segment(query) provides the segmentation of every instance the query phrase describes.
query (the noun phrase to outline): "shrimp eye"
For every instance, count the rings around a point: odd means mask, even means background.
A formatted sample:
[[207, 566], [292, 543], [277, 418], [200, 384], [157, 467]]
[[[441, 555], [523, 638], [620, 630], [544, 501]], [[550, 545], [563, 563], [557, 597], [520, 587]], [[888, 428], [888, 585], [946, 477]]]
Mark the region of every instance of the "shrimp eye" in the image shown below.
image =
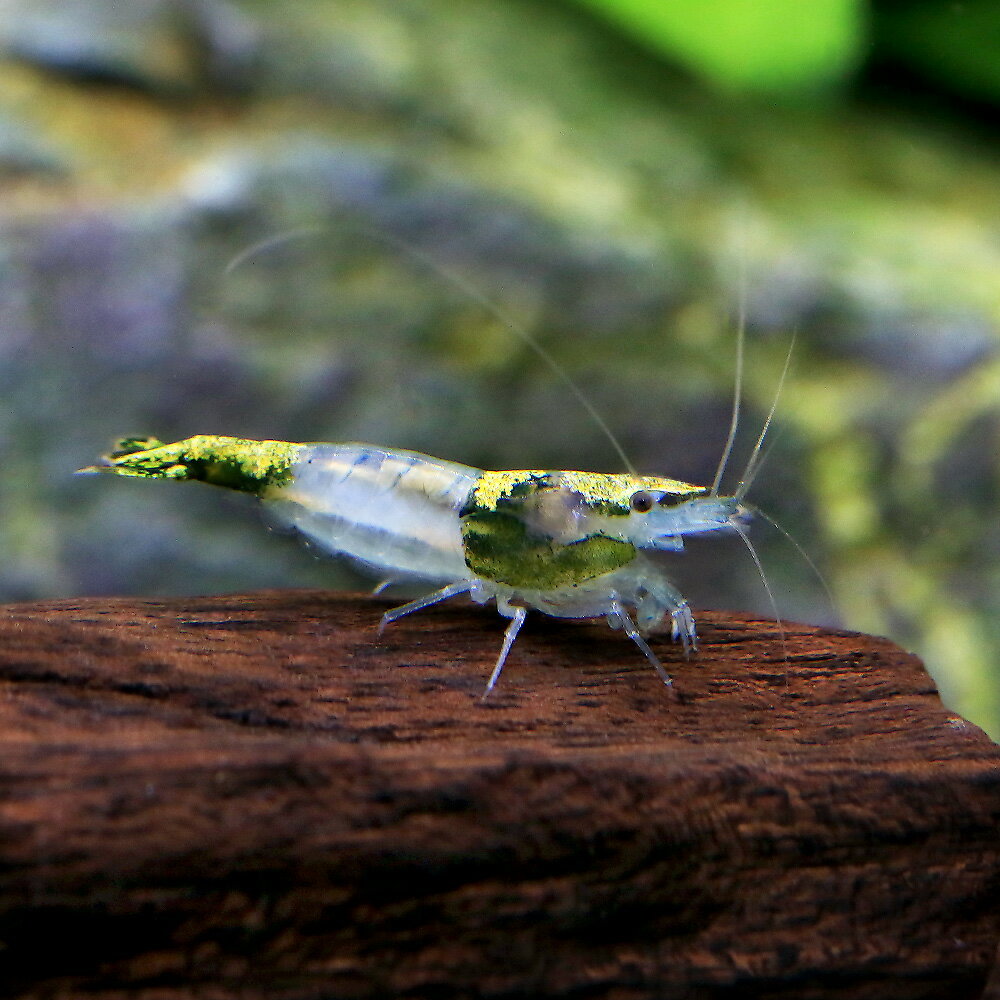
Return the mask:
[[630, 505], [633, 511], [640, 513], [645, 513], [651, 510], [654, 504], [654, 500], [650, 493], [643, 491], [638, 491], [631, 496], [630, 501]]

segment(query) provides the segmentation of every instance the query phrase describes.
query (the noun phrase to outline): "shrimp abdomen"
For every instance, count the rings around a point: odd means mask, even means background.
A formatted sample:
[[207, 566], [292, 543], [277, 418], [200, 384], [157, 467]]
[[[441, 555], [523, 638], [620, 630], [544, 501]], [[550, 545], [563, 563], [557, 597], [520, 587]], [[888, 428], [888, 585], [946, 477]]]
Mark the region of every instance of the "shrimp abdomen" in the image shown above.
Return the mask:
[[416, 579], [451, 582], [471, 576], [464, 555], [459, 512], [482, 472], [460, 464], [434, 459], [418, 453], [356, 444], [297, 444], [200, 434], [168, 445], [154, 438], [126, 438], [99, 465], [80, 471], [108, 473], [133, 477], [200, 481], [258, 495], [280, 520], [293, 527], [325, 551], [354, 559], [384, 580]]
[[265, 491], [261, 497], [282, 523], [292, 526], [327, 552], [346, 555], [386, 580], [413, 579], [448, 582], [471, 576], [465, 561], [459, 513], [481, 472], [460, 464], [433, 459], [420, 453], [387, 449], [361, 444], [311, 444], [301, 446], [291, 469], [290, 483]]

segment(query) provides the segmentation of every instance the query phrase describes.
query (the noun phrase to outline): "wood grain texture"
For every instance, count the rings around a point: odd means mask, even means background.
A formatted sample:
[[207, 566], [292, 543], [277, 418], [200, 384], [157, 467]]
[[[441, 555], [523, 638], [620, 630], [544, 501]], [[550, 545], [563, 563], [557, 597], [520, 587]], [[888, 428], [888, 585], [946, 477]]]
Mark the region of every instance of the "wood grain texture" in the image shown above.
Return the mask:
[[11, 996], [267, 998], [525, 996], [728, 998], [980, 998], [1000, 941], [1000, 752], [981, 732], [945, 710], [920, 662], [883, 639], [787, 624], [783, 643], [772, 622], [700, 613], [701, 650], [688, 660], [663, 637], [654, 643], [684, 697], [674, 702], [630, 642], [599, 624], [561, 623], [531, 615], [494, 695], [479, 700], [503, 631], [497, 616], [458, 604], [407, 617], [378, 637], [376, 623], [387, 602], [315, 592], [272, 592], [228, 597], [60, 601], [0, 607], [0, 984]]

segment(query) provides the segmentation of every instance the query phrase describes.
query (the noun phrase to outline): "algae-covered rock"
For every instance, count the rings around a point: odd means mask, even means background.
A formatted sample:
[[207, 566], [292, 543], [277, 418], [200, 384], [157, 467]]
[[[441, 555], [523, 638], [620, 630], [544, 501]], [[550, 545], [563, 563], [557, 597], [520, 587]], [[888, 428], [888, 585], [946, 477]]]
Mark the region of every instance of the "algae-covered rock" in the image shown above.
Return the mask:
[[99, 81], [169, 94], [188, 94], [213, 81], [234, 85], [251, 67], [259, 40], [254, 20], [235, 5], [223, 0], [138, 0], [128, 3], [106, 3], [75, 0], [4, 0], [0, 7], [0, 47], [8, 56], [81, 81]]

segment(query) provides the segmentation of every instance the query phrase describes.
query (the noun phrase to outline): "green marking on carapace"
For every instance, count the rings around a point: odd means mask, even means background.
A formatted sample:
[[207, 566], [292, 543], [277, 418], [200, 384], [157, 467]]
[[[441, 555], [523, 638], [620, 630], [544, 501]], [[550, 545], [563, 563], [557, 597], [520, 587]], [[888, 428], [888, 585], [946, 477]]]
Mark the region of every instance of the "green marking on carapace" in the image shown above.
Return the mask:
[[523, 522], [513, 515], [495, 512], [483, 512], [464, 515], [461, 520], [466, 563], [479, 577], [509, 586], [535, 590], [554, 590], [586, 581], [625, 566], [634, 559], [637, 550], [631, 543], [597, 535], [590, 536], [568, 544], [561, 544], [531, 533]]
[[199, 435], [171, 444], [165, 444], [154, 438], [127, 438], [119, 441], [114, 451], [105, 457], [103, 463], [79, 471], [109, 473], [125, 476], [177, 480], [195, 480], [259, 495], [268, 488], [286, 485], [292, 478], [291, 468], [304, 445], [278, 441], [262, 441], [210, 435]]

